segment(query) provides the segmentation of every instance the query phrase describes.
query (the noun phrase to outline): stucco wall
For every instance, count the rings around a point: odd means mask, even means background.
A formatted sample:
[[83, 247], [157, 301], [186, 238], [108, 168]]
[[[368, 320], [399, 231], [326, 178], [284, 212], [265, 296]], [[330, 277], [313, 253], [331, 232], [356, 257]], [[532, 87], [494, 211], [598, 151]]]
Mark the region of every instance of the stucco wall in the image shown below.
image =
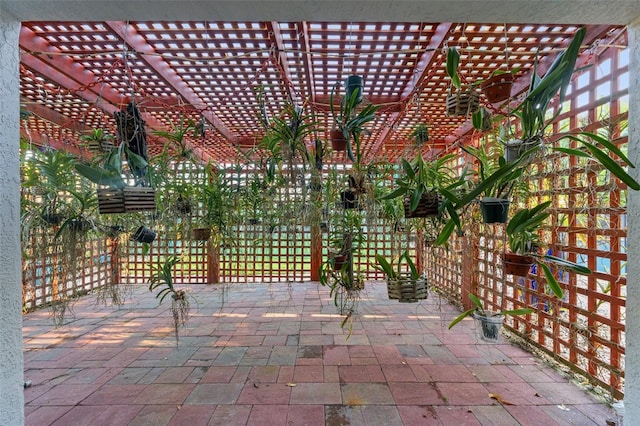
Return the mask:
[[24, 423], [24, 410], [22, 337], [20, 247], [19, 232], [20, 224], [19, 175], [19, 66], [18, 39], [20, 25], [18, 21], [13, 21], [0, 11], [0, 217], [2, 221], [0, 228], [0, 239], [2, 246], [0, 253], [0, 425], [20, 425]]
[[[625, 395], [625, 424], [632, 424], [629, 419], [640, 421], [640, 390], [640, 288], [634, 278], [640, 276], [640, 211], [640, 192], [630, 190], [628, 198], [628, 228], [627, 241], [628, 253], [626, 323]], [[629, 99], [629, 157], [637, 166], [636, 170], [631, 168], [630, 172], [636, 179], [640, 179], [640, 72], [630, 72]], [[628, 27], [630, 54], [629, 70], [640, 70], [640, 18]]]

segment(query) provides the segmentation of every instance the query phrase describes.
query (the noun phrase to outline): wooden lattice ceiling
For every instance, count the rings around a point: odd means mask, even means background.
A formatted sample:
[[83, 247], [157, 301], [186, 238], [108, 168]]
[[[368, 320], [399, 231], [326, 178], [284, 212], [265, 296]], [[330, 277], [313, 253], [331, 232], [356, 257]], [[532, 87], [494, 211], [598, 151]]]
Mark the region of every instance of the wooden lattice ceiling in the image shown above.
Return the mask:
[[[471, 82], [488, 77], [495, 68], [519, 68], [513, 96], [526, 89], [535, 56], [539, 55], [539, 74], [568, 42], [577, 28], [573, 25], [499, 25], [444, 23], [342, 23], [296, 22], [25, 22], [21, 31], [21, 93], [23, 108], [32, 113], [23, 127], [23, 134], [35, 142], [77, 150], [79, 135], [99, 127], [114, 130], [113, 113], [134, 97], [151, 129], [167, 129], [182, 117], [208, 121], [208, 129], [204, 138], [191, 138], [197, 153], [204, 158], [224, 162], [236, 156], [236, 149], [254, 146], [264, 133], [257, 93], [261, 91], [266, 102], [264, 109], [269, 117], [278, 115], [287, 101], [304, 106], [307, 112], [315, 112], [318, 122], [318, 137], [326, 139], [330, 128], [329, 97], [333, 84], [351, 74], [363, 75], [365, 100], [381, 106], [377, 119], [369, 127], [371, 132], [364, 137], [363, 148], [367, 159], [379, 157], [395, 160], [406, 149], [413, 126], [418, 123], [429, 124], [431, 138], [427, 149], [439, 150], [452, 146], [470, 127], [464, 118], [450, 117], [445, 114], [445, 99], [450, 87], [444, 64], [446, 46], [457, 46], [462, 50], [461, 71], [464, 80]], [[609, 26], [589, 26], [584, 48], [586, 52], [593, 52], [604, 43], [617, 42], [622, 28]], [[333, 160], [343, 162], [342, 154], [335, 154]], [[156, 150], [162, 141], [151, 138]]]

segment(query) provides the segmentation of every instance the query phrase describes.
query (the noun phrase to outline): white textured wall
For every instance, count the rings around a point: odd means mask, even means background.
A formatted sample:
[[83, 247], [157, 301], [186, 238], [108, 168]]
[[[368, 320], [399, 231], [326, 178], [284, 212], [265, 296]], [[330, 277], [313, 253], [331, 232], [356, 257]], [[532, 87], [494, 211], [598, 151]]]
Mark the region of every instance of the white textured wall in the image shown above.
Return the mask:
[[20, 223], [19, 176], [19, 65], [18, 42], [20, 23], [9, 19], [0, 8], [0, 219], [0, 239], [2, 246], [0, 253], [0, 425], [20, 425], [24, 423], [24, 413], [22, 336], [20, 244], [19, 233]]
[[[640, 423], [640, 282], [636, 282], [635, 278], [640, 277], [640, 192], [630, 191], [628, 198], [628, 225], [627, 246], [628, 252], [627, 275], [626, 328], [625, 387], [625, 397], [624, 401], [625, 413], [625, 424], [630, 425]], [[640, 72], [640, 38], [640, 18], [628, 27], [630, 56], [630, 66], [629, 109], [629, 158], [638, 167], [629, 170], [636, 179], [640, 180]]]
[[0, 0], [14, 15], [23, 20], [178, 20], [277, 20], [286, 22], [303, 20], [314, 21], [352, 21], [449, 22], [528, 23], [627, 24], [640, 14], [640, 1], [636, 0], [413, 0], [209, 0], [6, 0]]

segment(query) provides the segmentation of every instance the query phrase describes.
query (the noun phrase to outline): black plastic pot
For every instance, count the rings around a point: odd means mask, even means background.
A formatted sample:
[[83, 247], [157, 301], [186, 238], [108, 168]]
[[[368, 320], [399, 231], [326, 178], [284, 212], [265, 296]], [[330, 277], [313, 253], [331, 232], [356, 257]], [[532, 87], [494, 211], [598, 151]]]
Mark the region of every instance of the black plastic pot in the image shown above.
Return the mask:
[[91, 229], [92, 225], [89, 221], [83, 218], [79, 218], [75, 219], [71, 219], [68, 224], [70, 230], [76, 232], [85, 232]]
[[41, 215], [41, 217], [44, 222], [49, 225], [59, 225], [64, 220], [64, 216], [61, 214], [59, 214], [45, 213]]
[[109, 238], [114, 239], [118, 237], [121, 234], [125, 232], [125, 230], [122, 226], [116, 225], [111, 225], [113, 226], [109, 226], [105, 229], [105, 233]]
[[132, 236], [131, 239], [134, 241], [144, 243], [151, 243], [156, 239], [157, 233], [143, 226], [140, 226]]
[[358, 198], [356, 193], [348, 190], [340, 193], [341, 202], [344, 209], [353, 209], [358, 208]]
[[505, 154], [505, 161], [510, 162], [516, 161], [526, 152], [542, 142], [537, 138], [533, 138], [532, 140], [522, 141], [517, 139], [511, 140], [505, 144], [504, 150]]
[[507, 220], [510, 201], [503, 199], [485, 197], [479, 201], [484, 223], [506, 223]]
[[363, 96], [363, 77], [356, 75], [351, 75], [347, 77], [345, 82], [346, 98], [350, 99], [353, 93], [353, 92], [357, 90], [357, 96], [356, 94], [357, 103], [361, 103]]

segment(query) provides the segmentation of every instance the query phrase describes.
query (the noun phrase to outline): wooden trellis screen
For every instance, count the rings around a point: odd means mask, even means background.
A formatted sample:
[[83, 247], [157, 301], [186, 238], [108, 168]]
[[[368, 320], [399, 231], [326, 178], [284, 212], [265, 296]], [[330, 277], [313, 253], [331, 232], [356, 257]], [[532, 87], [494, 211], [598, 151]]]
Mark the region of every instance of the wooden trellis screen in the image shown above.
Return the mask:
[[[554, 195], [553, 214], [544, 235], [552, 253], [586, 265], [595, 272], [587, 278], [558, 272], [566, 295], [560, 302], [549, 295], [541, 272], [533, 270], [524, 278], [504, 275], [499, 259], [505, 248], [504, 228], [497, 225], [472, 224], [464, 237], [454, 237], [448, 249], [427, 247], [425, 263], [430, 284], [453, 300], [466, 303], [468, 291], [476, 291], [489, 308], [511, 308], [515, 306], [534, 305], [539, 311], [524, 318], [508, 318], [508, 327], [538, 347], [583, 373], [618, 397], [622, 395], [624, 373], [626, 272], [626, 188], [605, 172], [579, 159], [548, 155], [529, 178], [533, 190], [529, 202], [535, 203], [550, 194]], [[246, 209], [231, 231], [233, 243], [220, 246], [219, 277], [220, 282], [291, 281], [309, 280], [311, 276], [311, 229], [298, 202], [304, 186], [275, 193], [268, 203], [260, 206], [259, 218]], [[605, 46], [590, 58], [591, 67], [577, 75], [561, 114], [552, 129], [554, 134], [584, 128], [609, 135], [623, 150], [628, 142], [625, 125], [628, 107], [628, 52], [625, 48]], [[25, 310], [50, 302], [55, 289], [69, 296], [100, 287], [112, 279], [113, 263], [109, 244], [100, 239], [88, 241], [85, 256], [78, 256], [78, 274], [69, 281], [64, 281], [56, 247], [49, 247], [41, 257], [26, 257], [23, 268]], [[129, 280], [144, 282], [151, 272], [151, 266], [173, 254], [185, 256], [176, 273], [176, 282], [211, 283], [212, 270], [211, 245], [191, 240], [187, 223], [176, 217], [175, 226], [163, 227], [149, 213], [147, 225], [159, 233], [147, 254], [139, 244], [129, 243], [120, 272]], [[374, 210], [363, 219], [367, 241], [355, 262], [355, 268], [369, 278], [381, 278], [381, 273], [373, 268], [375, 254], [398, 255], [398, 244], [416, 254], [417, 239], [408, 224], [390, 224], [377, 217]], [[274, 209], [290, 212], [285, 221], [272, 223], [268, 212]], [[230, 171], [239, 187], [246, 185], [251, 173]], [[28, 252], [35, 240], [44, 241], [52, 236], [33, 234], [23, 241]], [[187, 169], [177, 168], [176, 180], [193, 178]], [[323, 234], [323, 257], [326, 253], [327, 234]], [[325, 206], [331, 215], [336, 206]], [[553, 140], [548, 143], [563, 144], [567, 141]]]
[[[551, 241], [548, 252], [588, 266], [594, 273], [586, 277], [556, 271], [564, 288], [565, 298], [561, 302], [548, 293], [542, 272], [533, 267], [526, 278], [503, 274], [500, 259], [507, 241], [502, 226], [477, 224], [470, 228], [462, 242], [475, 253], [475, 257], [453, 257], [439, 249], [427, 252], [431, 282], [453, 299], [465, 303], [469, 290], [477, 293], [489, 308], [498, 310], [529, 305], [539, 308], [536, 314], [508, 319], [508, 327], [558, 360], [582, 372], [595, 383], [609, 390], [614, 398], [621, 398], [623, 387], [625, 336], [624, 329], [626, 286], [626, 187], [608, 173], [581, 159], [553, 154], [548, 155], [536, 165], [534, 174], [528, 177], [532, 190], [530, 204], [534, 205], [553, 194], [553, 215], [543, 233], [543, 241]], [[611, 47], [590, 58], [591, 67], [576, 76], [562, 113], [553, 126], [553, 134], [579, 130], [586, 130], [608, 136], [624, 150], [627, 143], [626, 122], [628, 106], [628, 50], [617, 47]], [[557, 139], [549, 143], [566, 146], [567, 140]]]

